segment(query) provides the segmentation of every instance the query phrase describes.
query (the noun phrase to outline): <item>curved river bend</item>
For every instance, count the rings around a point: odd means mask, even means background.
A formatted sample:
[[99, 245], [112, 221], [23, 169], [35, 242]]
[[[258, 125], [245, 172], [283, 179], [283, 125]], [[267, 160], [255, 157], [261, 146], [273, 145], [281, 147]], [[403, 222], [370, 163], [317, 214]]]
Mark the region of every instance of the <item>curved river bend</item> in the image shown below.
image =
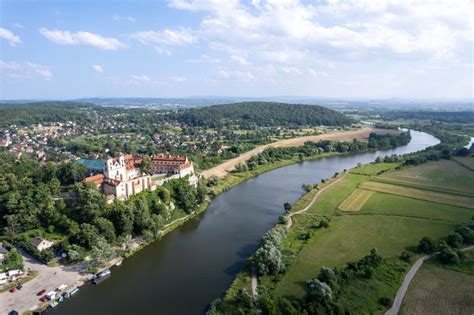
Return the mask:
[[337, 171], [354, 167], [359, 163], [371, 163], [379, 156], [410, 153], [440, 143], [437, 139], [426, 133], [411, 131], [412, 139], [408, 145], [389, 150], [323, 158], [274, 170], [249, 180], [218, 196], [211, 204], [206, 212], [181, 226], [157, 242], [153, 243], [125, 261], [121, 266], [112, 270], [112, 277], [97, 286], [88, 285], [81, 287], [79, 293], [69, 300], [59, 305], [52, 313], [61, 314], [203, 314], [207, 306], [212, 300], [221, 296], [244, 265], [246, 259], [256, 248], [263, 234], [275, 224], [279, 215], [283, 213], [283, 203], [296, 201], [302, 194], [301, 185], [305, 183], [319, 183], [321, 179], [330, 177]]

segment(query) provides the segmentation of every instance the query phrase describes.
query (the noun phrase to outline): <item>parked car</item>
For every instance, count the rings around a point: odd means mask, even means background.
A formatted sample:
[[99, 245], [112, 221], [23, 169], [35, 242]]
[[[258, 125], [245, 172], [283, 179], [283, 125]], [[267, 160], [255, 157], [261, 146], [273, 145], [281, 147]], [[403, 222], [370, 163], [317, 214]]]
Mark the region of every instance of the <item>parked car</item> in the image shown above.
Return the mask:
[[16, 286], [17, 291], [18, 290], [20, 290], [24, 287], [20, 284]]
[[41, 302], [47, 302], [48, 301], [48, 297], [46, 295], [42, 297], [39, 299]]
[[9, 292], [13, 293], [17, 291], [16, 287], [14, 287], [10, 289]]
[[39, 296], [43, 295], [46, 291], [46, 289], [43, 289], [37, 293], [37, 296]]

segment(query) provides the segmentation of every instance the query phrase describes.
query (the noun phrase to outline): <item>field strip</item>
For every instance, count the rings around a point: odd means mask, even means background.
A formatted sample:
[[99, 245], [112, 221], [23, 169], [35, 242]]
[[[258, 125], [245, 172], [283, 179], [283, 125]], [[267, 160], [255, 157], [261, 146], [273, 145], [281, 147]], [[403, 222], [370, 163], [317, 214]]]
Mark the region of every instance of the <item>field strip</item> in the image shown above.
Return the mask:
[[[389, 310], [385, 312], [385, 315], [397, 315], [399, 312], [404, 298], [409, 286], [415, 275], [424, 262], [425, 261], [433, 256], [435, 254], [430, 254], [432, 255], [427, 255], [420, 258], [414, 264], [406, 275], [402, 284], [397, 292], [392, 306]], [[461, 249], [461, 251], [468, 251], [474, 249], [474, 245]]]
[[439, 192], [445, 194], [449, 194], [462, 196], [467, 197], [474, 197], [474, 193], [472, 193], [465, 191], [461, 191], [443, 187], [423, 184], [415, 183], [413, 182], [396, 179], [376, 177], [372, 177], [371, 181], [389, 184], [411, 188], [419, 189], [428, 191]]
[[[457, 158], [452, 159], [460, 165], [470, 170], [470, 171], [474, 171], [474, 161], [472, 164], [466, 163], [467, 162], [463, 159], [459, 158], [455, 157]], [[472, 159], [473, 161], [474, 159], [474, 158]]]
[[356, 189], [340, 204], [338, 208], [343, 211], [350, 212], [355, 212], [360, 211], [363, 206], [372, 195], [375, 192], [371, 190]]
[[395, 195], [432, 202], [452, 205], [465, 208], [474, 209], [474, 198], [459, 196], [457, 196], [430, 191], [417, 189], [394, 185], [378, 182], [373, 181], [369, 181], [362, 184], [359, 188]]
[[427, 217], [411, 215], [392, 214], [382, 213], [369, 212], [359, 213], [351, 212], [353, 213], [348, 213], [344, 215], [351, 216], [376, 216], [391, 217], [395, 217], [411, 219], [424, 220], [435, 221], [439, 222], [452, 223], [458, 224], [463, 223], [465, 223], [465, 221], [456, 221], [444, 219], [442, 219]]

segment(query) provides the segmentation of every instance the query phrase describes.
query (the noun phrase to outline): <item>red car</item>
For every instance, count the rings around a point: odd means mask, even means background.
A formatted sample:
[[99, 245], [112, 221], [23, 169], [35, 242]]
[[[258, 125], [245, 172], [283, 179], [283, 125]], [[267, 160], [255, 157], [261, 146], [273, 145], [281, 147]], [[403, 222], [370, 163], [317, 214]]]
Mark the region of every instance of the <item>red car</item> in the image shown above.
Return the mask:
[[37, 293], [37, 296], [39, 296], [43, 295], [46, 291], [45, 289], [42, 290]]
[[44, 296], [39, 299], [41, 302], [47, 302], [48, 300], [47, 296]]
[[14, 287], [10, 289], [9, 292], [13, 293], [17, 291], [16, 287]]

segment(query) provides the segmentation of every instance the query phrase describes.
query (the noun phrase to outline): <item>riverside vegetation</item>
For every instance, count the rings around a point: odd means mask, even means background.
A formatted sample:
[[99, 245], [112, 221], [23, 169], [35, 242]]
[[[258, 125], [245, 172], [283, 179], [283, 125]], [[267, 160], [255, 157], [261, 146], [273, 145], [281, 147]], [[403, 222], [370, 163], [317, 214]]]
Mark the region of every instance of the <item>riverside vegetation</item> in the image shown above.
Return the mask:
[[[461, 268], [466, 260], [459, 248], [473, 243], [474, 231], [472, 206], [474, 199], [473, 191], [474, 173], [451, 157], [458, 155], [468, 155], [473, 154], [460, 149], [467, 141], [465, 135], [454, 133], [448, 128], [436, 131], [442, 141], [439, 145], [407, 156], [379, 158], [377, 162], [353, 169], [335, 185], [322, 193], [316, 203], [304, 214], [294, 217], [293, 226], [287, 231], [285, 217], [262, 239], [261, 246], [249, 260], [247, 266], [236, 278], [223, 299], [216, 300], [209, 307], [208, 314], [223, 314], [256, 313], [260, 311], [264, 314], [337, 314], [382, 313], [391, 306], [392, 299], [415, 257], [421, 254], [439, 252], [436, 259], [442, 264]], [[293, 212], [303, 208], [322, 185], [327, 184], [328, 180], [318, 185], [305, 185], [307, 193], [294, 205], [285, 205], [285, 209]], [[258, 294], [255, 298], [250, 292], [250, 276], [252, 272], [258, 273]], [[381, 191], [366, 183], [388, 183], [403, 190]], [[435, 201], [421, 197], [434, 191], [443, 192], [446, 197]], [[355, 198], [354, 194], [362, 193], [369, 195], [363, 198]], [[406, 192], [417, 191], [417, 196]]]

